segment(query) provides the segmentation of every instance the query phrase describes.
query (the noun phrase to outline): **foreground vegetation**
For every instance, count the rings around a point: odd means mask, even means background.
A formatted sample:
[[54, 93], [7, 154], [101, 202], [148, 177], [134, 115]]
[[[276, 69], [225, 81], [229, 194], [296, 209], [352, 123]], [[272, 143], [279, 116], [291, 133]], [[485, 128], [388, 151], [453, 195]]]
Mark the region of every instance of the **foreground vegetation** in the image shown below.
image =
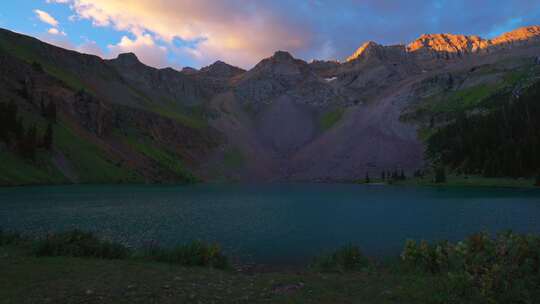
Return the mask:
[[356, 246], [348, 245], [333, 253], [316, 258], [305, 271], [256, 272], [239, 271], [230, 266], [217, 247], [198, 242], [173, 249], [161, 249], [154, 245], [138, 250], [129, 249], [121, 245], [101, 240], [90, 234], [79, 231], [71, 231], [36, 240], [26, 239], [14, 234], [0, 233], [0, 303], [7, 303], [365, 303], [534, 303], [540, 296], [540, 237], [507, 233], [492, 237], [484, 233], [476, 234], [459, 243], [440, 242], [435, 244], [423, 242], [408, 241], [399, 259], [382, 262], [366, 258]]

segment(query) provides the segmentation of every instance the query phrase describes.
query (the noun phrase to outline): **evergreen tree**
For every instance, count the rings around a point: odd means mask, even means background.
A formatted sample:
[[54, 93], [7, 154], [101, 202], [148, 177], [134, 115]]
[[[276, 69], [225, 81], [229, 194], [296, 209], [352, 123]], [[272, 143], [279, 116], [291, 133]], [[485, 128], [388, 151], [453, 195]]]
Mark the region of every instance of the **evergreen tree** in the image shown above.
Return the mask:
[[46, 131], [44, 135], [43, 141], [43, 145], [45, 149], [50, 150], [52, 146], [53, 138], [53, 130], [52, 125], [50, 122], [47, 127]]
[[446, 183], [446, 174], [444, 166], [437, 166], [439, 167], [435, 168], [435, 183]]
[[365, 182], [366, 183], [370, 183], [370, 180], [369, 173], [366, 173]]
[[536, 186], [539, 186], [540, 188], [540, 172], [536, 177]]
[[16, 141], [20, 141], [23, 139], [25, 132], [23, 123], [22, 118], [18, 118], [15, 123], [13, 132], [15, 136]]
[[32, 67], [34, 71], [39, 72], [44, 72], [42, 65], [38, 62], [34, 61], [32, 63]]
[[55, 123], [56, 123], [57, 117], [57, 113], [56, 106], [55, 102], [51, 101], [47, 104], [45, 111], [45, 116], [50, 122]]
[[403, 169], [402, 168], [399, 178], [401, 180], [405, 180], [406, 179], [405, 174]]
[[381, 176], [381, 178], [383, 181], [386, 180], [386, 172], [384, 171], [382, 171]]
[[392, 180], [397, 180], [398, 178], [398, 172], [396, 168], [392, 174]]
[[22, 157], [33, 160], [35, 159], [36, 150], [37, 146], [37, 137], [36, 139], [37, 134], [36, 127], [32, 126], [33, 127], [29, 128], [24, 137], [19, 143], [19, 152]]
[[47, 116], [47, 112], [44, 101], [43, 97], [41, 97], [40, 102], [40, 107], [41, 115], [46, 118]]
[[12, 101], [6, 104], [0, 102], [0, 141], [10, 144], [13, 138], [18, 138], [19, 132], [19, 122], [17, 118], [18, 109], [16, 104]]
[[461, 169], [462, 174], [481, 174], [487, 177], [507, 176], [512, 177], [526, 177], [535, 176], [540, 169], [540, 137], [538, 131], [540, 127], [540, 80], [525, 89], [517, 100], [510, 92], [503, 90], [489, 97], [482, 103], [486, 105], [486, 111], [478, 114], [465, 115], [465, 111], [452, 114], [451, 123], [445, 125], [438, 129], [427, 141], [426, 157], [434, 163], [443, 165], [452, 170]]

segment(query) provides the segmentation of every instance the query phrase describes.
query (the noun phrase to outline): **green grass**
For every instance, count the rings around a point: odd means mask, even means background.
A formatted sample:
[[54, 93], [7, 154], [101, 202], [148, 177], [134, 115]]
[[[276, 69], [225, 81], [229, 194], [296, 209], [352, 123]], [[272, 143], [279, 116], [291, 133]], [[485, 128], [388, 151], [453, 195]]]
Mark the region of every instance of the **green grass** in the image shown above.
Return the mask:
[[75, 169], [79, 178], [81, 183], [118, 182], [142, 182], [141, 177], [131, 170], [125, 168], [119, 163], [115, 163], [109, 159], [105, 151], [89, 141], [82, 138], [76, 134], [63, 123], [60, 123], [54, 126], [54, 137], [53, 144], [68, 158]]
[[220, 255], [218, 247], [195, 243], [164, 251], [153, 250], [141, 256], [130, 255], [110, 256], [110, 252], [126, 252], [107, 249], [112, 243], [100, 241], [84, 233], [65, 233], [46, 239], [51, 245], [36, 257], [34, 241], [0, 231], [0, 298], [3, 303], [64, 303], [201, 303], [442, 303], [514, 303], [527, 303], [540, 296], [538, 263], [540, 237], [505, 233], [493, 238], [486, 234], [476, 234], [458, 243], [441, 242], [430, 244], [423, 242], [407, 241], [400, 259], [392, 258], [372, 263], [363, 257], [357, 247], [347, 246], [324, 258], [344, 272], [328, 272], [315, 268], [305, 270], [243, 273], [228, 268], [224, 271], [209, 267], [211, 259]]
[[143, 139], [137, 139], [132, 136], [128, 136], [124, 138], [127, 143], [137, 151], [159, 163], [163, 168], [171, 171], [187, 180], [194, 181], [195, 177], [182, 165], [182, 160], [164, 147], [157, 147], [151, 143], [147, 140]]
[[344, 108], [337, 108], [337, 109], [324, 113], [321, 117], [319, 122], [320, 128], [324, 131], [328, 130], [331, 128], [340, 121], [342, 117], [344, 112]]
[[[178, 265], [139, 260], [111, 260], [65, 257], [40, 257], [22, 256], [11, 247], [0, 247], [0, 268], [2, 272], [0, 279], [0, 298], [3, 303], [40, 303], [44, 301], [52, 303], [127, 303], [358, 303], [362, 303], [367, 300], [371, 303], [424, 303], [433, 298], [432, 290], [436, 279], [405, 274], [397, 274], [383, 271], [376, 274], [357, 272], [342, 274], [308, 272], [298, 273], [290, 272], [254, 274], [252, 275], [206, 268], [185, 267]], [[287, 292], [287, 286], [293, 286]]]
[[203, 129], [207, 127], [207, 123], [199, 114], [195, 113], [189, 113], [184, 109], [178, 109], [178, 107], [158, 105], [156, 104], [149, 107], [148, 106], [148, 110], [160, 115], [174, 120], [185, 126], [189, 127], [193, 129]]
[[479, 85], [473, 87], [441, 95], [431, 97], [424, 101], [420, 107], [419, 110], [437, 114], [438, 113], [454, 113], [464, 111], [468, 109], [473, 108], [498, 90], [499, 86], [487, 85]]
[[40, 64], [43, 68], [45, 72], [65, 83], [69, 87], [77, 91], [83, 89], [95, 95], [95, 93], [89, 88], [75, 75], [50, 63], [39, 55], [33, 50], [33, 46], [25, 45], [26, 42], [21, 43], [17, 43], [5, 40], [3, 36], [0, 35], [0, 51], [4, 51], [13, 56], [29, 64], [35, 62]]
[[36, 161], [32, 162], [25, 160], [11, 152], [3, 151], [0, 154], [0, 185], [15, 185], [38, 184], [54, 184], [63, 183], [67, 181], [65, 177], [49, 162], [46, 153], [38, 153]]
[[228, 169], [237, 169], [243, 167], [244, 163], [245, 163], [245, 159], [243, 154], [242, 151], [237, 148], [234, 148], [227, 150], [224, 155], [224, 158], [223, 163], [225, 168]]
[[158, 114], [164, 117], [172, 119], [185, 126], [194, 129], [203, 129], [208, 127], [207, 122], [203, 115], [202, 107], [184, 107], [179, 105], [179, 102], [172, 100], [165, 99], [160, 103], [155, 102], [151, 99], [143, 92], [136, 88], [129, 85], [126, 85], [131, 92], [139, 98], [140, 98], [143, 103], [143, 108], [148, 111]]
[[363, 255], [358, 247], [351, 244], [342, 247], [332, 253], [318, 256], [310, 266], [314, 270], [324, 272], [346, 272], [367, 270], [370, 265], [369, 260]]
[[489, 108], [490, 105], [482, 103], [487, 98], [500, 91], [506, 88], [512, 88], [538, 73], [534, 66], [526, 65], [519, 68], [508, 71], [497, 67], [489, 66], [476, 71], [477, 74], [485, 74], [504, 73], [502, 80], [494, 84], [483, 84], [455, 91], [448, 92], [429, 97], [421, 101], [414, 111], [416, 114], [412, 113], [406, 116], [415, 117], [422, 113], [431, 114], [439, 114], [460, 113], [480, 106]]

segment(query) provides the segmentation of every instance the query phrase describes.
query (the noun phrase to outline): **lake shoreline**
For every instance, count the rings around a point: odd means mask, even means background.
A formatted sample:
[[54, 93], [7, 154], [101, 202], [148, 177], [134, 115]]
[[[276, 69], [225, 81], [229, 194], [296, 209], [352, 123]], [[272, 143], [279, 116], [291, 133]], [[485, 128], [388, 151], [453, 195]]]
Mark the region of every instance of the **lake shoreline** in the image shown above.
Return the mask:
[[60, 186], [97, 186], [101, 185], [106, 186], [156, 186], [171, 187], [197, 185], [205, 184], [210, 185], [249, 185], [253, 184], [264, 185], [295, 184], [303, 184], [358, 185], [381, 186], [411, 186], [418, 187], [459, 188], [481, 187], [482, 188], [513, 188], [540, 189], [540, 185], [535, 185], [533, 179], [518, 179], [506, 178], [502, 179], [496, 178], [485, 178], [479, 182], [469, 182], [465, 179], [461, 182], [456, 182], [436, 183], [427, 179], [409, 179], [402, 181], [380, 181], [367, 183], [363, 181], [354, 180], [348, 181], [324, 181], [320, 180], [304, 181], [289, 181], [250, 183], [232, 182], [216, 182], [210, 181], [206, 182], [186, 183], [111, 183], [104, 182], [88, 183], [42, 183], [20, 184], [0, 184], [0, 188], [37, 187]]

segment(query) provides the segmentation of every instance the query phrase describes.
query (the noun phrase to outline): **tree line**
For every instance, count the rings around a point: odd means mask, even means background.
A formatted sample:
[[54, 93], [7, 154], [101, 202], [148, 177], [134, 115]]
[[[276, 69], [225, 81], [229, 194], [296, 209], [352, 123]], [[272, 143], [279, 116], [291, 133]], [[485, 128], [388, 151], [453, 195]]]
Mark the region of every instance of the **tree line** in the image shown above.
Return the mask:
[[473, 114], [460, 113], [452, 123], [440, 128], [427, 140], [426, 157], [438, 166], [446, 166], [459, 173], [470, 174], [480, 174], [486, 177], [535, 177], [540, 185], [540, 81], [525, 90], [520, 96], [513, 96], [511, 92], [501, 93], [490, 98], [485, 103], [490, 106], [490, 110]]
[[48, 120], [48, 124], [45, 133], [39, 138], [37, 128], [35, 124], [25, 127], [23, 120], [19, 115], [19, 108], [15, 102], [11, 101], [9, 102], [0, 102], [0, 142], [4, 143], [9, 148], [25, 159], [35, 160], [37, 150], [40, 148], [51, 150], [53, 142], [53, 124], [56, 123], [57, 112], [55, 103], [51, 101], [46, 105], [41, 101], [41, 115]]

